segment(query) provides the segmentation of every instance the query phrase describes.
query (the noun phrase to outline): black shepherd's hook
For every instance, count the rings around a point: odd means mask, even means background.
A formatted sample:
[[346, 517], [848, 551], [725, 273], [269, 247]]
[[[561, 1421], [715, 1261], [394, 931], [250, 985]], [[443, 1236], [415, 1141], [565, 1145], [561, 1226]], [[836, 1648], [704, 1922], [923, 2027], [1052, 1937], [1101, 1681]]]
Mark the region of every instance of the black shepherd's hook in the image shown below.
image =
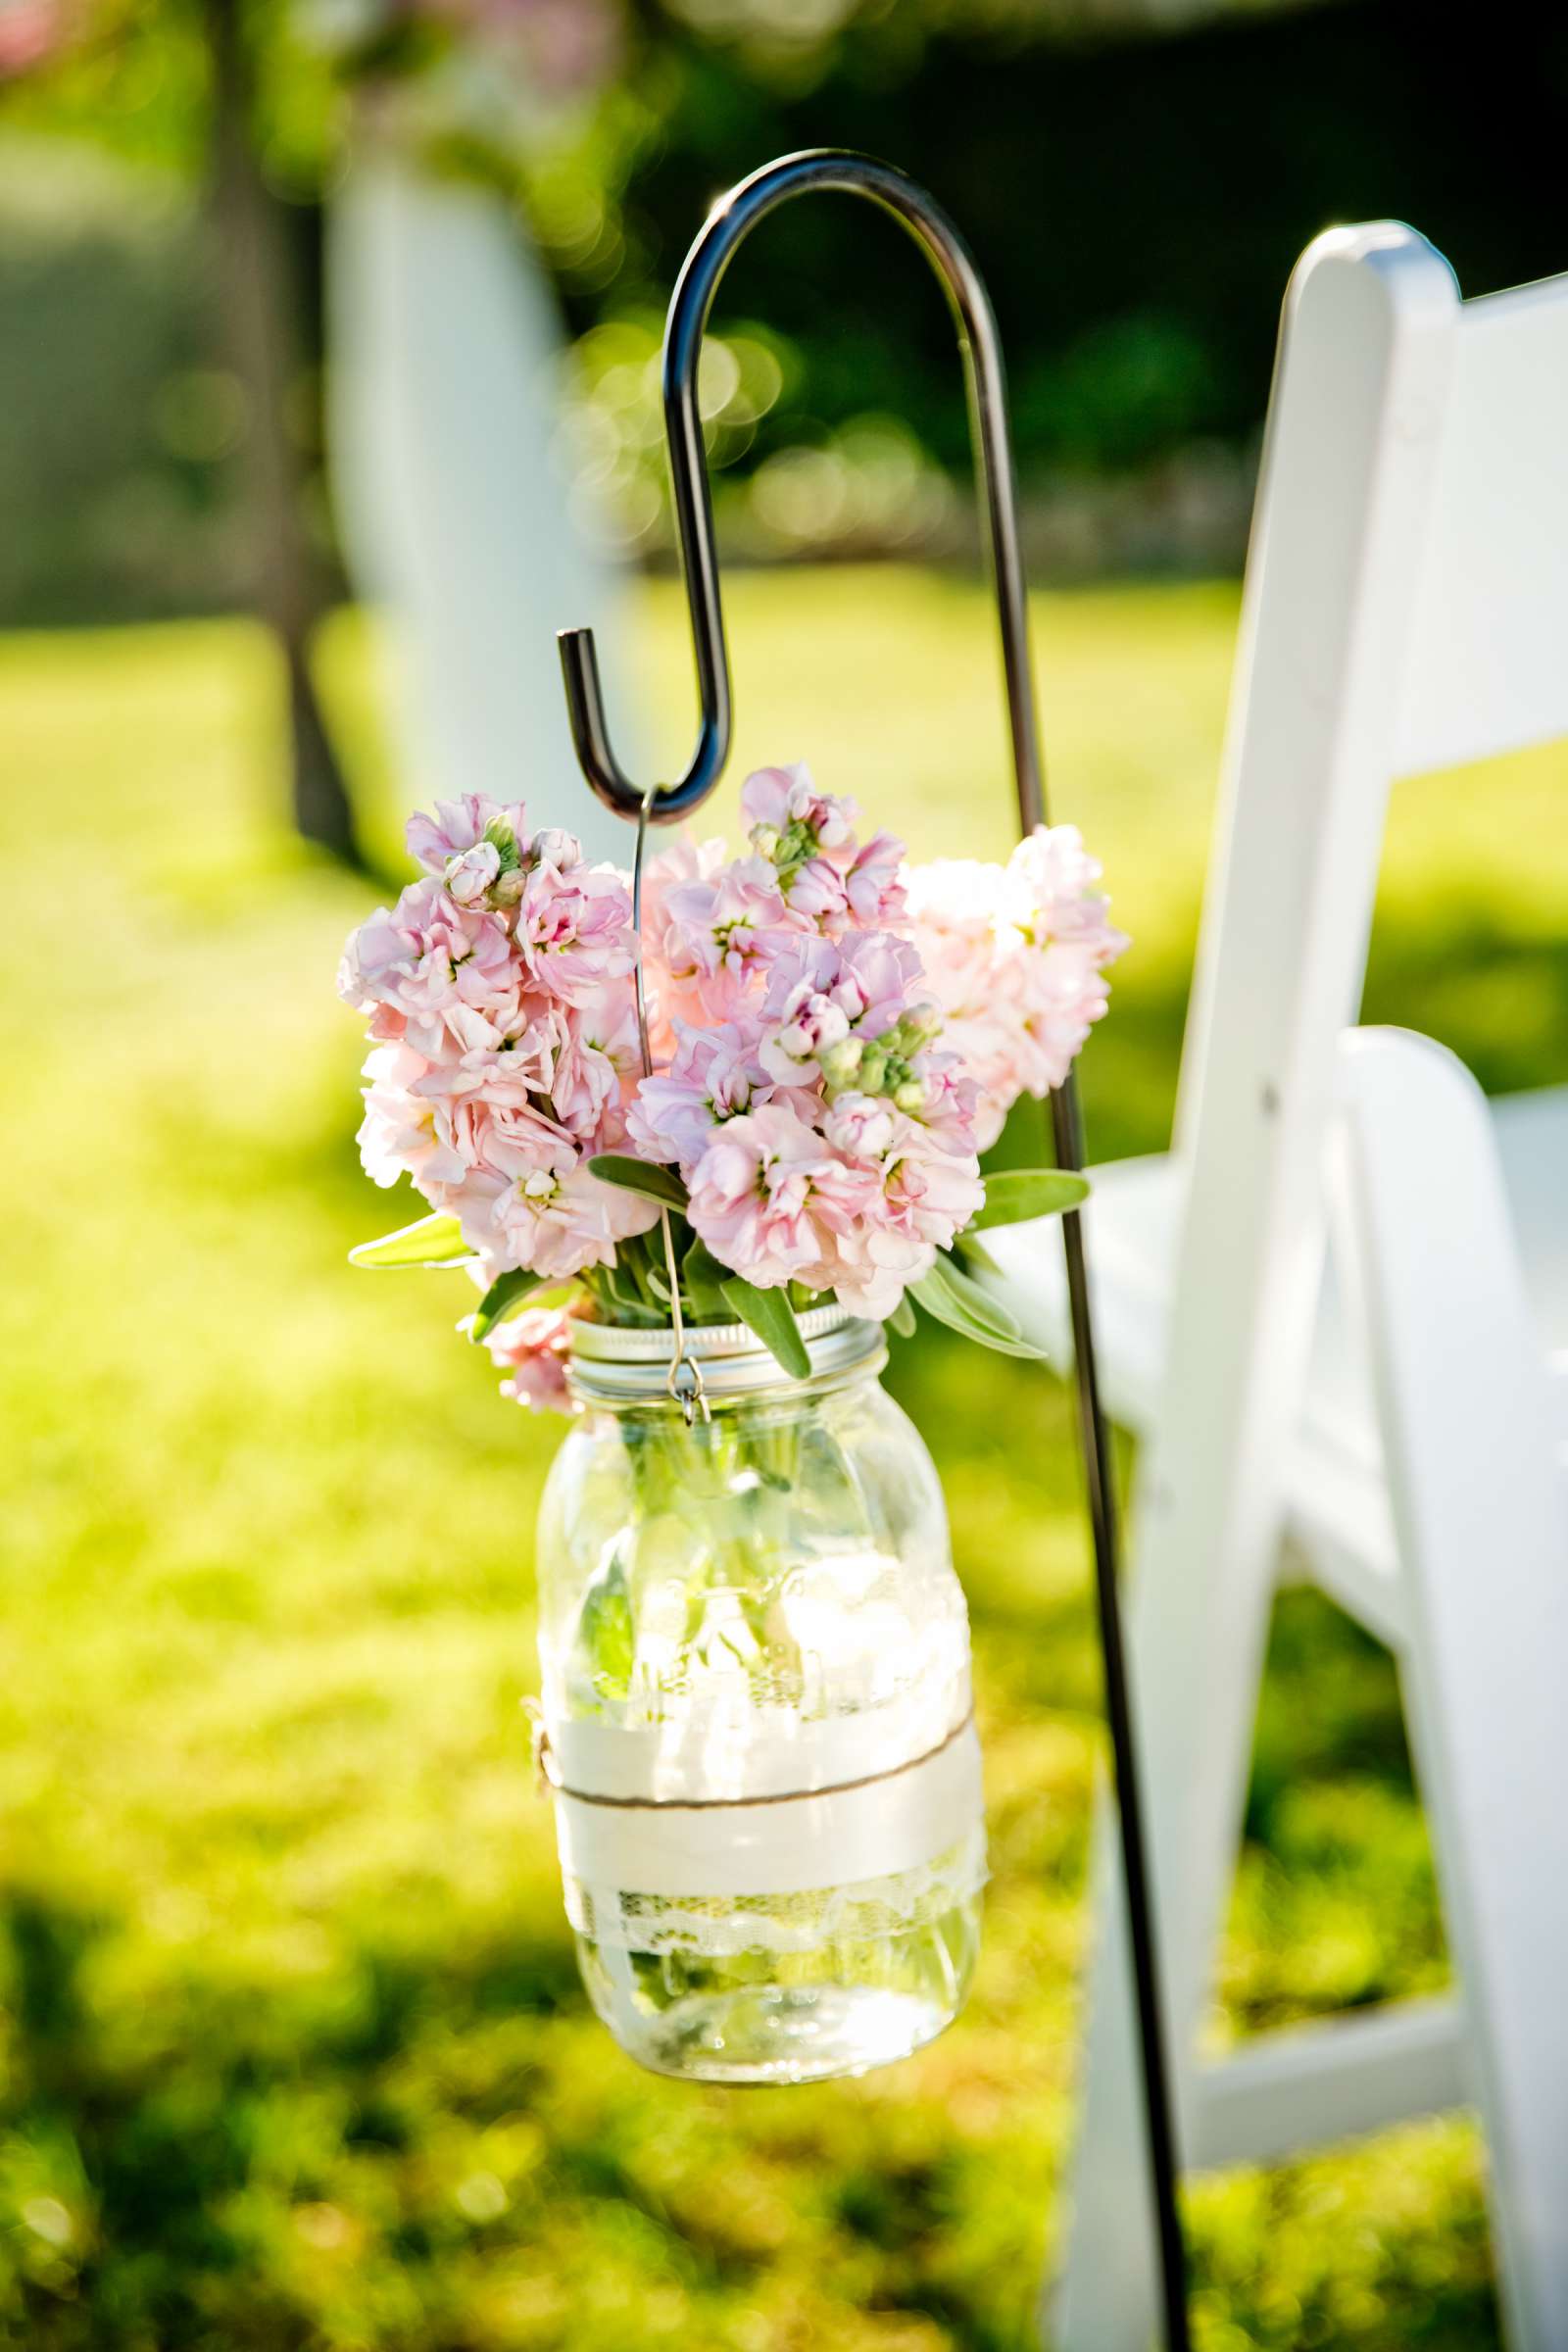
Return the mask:
[[[983, 282], [959, 231], [926, 192], [889, 166], [852, 152], [813, 151], [779, 159], [740, 183], [717, 204], [687, 258], [670, 304], [663, 353], [662, 394], [676, 526], [692, 624], [701, 711], [698, 745], [683, 778], [658, 791], [651, 821], [673, 822], [698, 808], [718, 781], [731, 748], [732, 707], [710, 498], [698, 398], [699, 353], [715, 290], [737, 247], [760, 220], [792, 197], [819, 189], [868, 197], [901, 221], [932, 262], [956, 314], [965, 368], [998, 607], [1016, 798], [1021, 828], [1028, 833], [1046, 817], [1003, 361], [994, 314]], [[1160, 2254], [1168, 2352], [1189, 2352], [1184, 2255], [1176, 2203], [1174, 2147], [1149, 1877], [1118, 1593], [1118, 1536], [1108, 1437], [1100, 1400], [1082, 1223], [1076, 1212], [1062, 1218], [1084, 1455], [1143, 2066], [1150, 2164]], [[606, 804], [635, 821], [648, 795], [622, 771], [609, 740], [592, 631], [576, 627], [558, 634], [573, 741], [584, 775]], [[1064, 1169], [1084, 1165], [1076, 1082], [1071, 1075], [1051, 1099], [1055, 1153]]]

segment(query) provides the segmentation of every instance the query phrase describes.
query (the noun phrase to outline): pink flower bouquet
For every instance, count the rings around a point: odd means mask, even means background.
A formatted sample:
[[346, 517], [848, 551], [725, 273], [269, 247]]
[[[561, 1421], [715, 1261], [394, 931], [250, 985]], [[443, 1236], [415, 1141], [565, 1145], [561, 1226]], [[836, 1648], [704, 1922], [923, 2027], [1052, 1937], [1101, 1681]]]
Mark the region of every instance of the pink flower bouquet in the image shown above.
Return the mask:
[[979, 1160], [1018, 1097], [1057, 1087], [1108, 1000], [1105, 968], [1123, 947], [1076, 830], [1042, 827], [1003, 865], [949, 860], [911, 868], [889, 834], [857, 840], [855, 804], [820, 793], [800, 766], [760, 770], [745, 785], [746, 852], [681, 845], [648, 861], [641, 950], [653, 1073], [643, 1070], [634, 979], [639, 951], [627, 875], [587, 861], [569, 834], [528, 831], [523, 808], [472, 795], [411, 820], [407, 842], [424, 876], [354, 932], [339, 974], [340, 994], [370, 1021], [361, 1155], [379, 1186], [407, 1177], [433, 1213], [353, 1254], [365, 1266], [466, 1264], [484, 1294], [468, 1328], [508, 1373], [505, 1392], [533, 1406], [564, 1404], [567, 1317], [662, 1326], [672, 1316], [666, 1217], [686, 1321], [746, 1321], [792, 1372], [807, 1369], [796, 1313], [834, 1299], [857, 1314], [911, 1328], [910, 1301], [987, 1345], [1028, 1353], [1015, 1323], [963, 1265], [984, 1227], [1064, 1209], [1084, 1197], [1082, 1179], [1045, 1169], [983, 1177]]

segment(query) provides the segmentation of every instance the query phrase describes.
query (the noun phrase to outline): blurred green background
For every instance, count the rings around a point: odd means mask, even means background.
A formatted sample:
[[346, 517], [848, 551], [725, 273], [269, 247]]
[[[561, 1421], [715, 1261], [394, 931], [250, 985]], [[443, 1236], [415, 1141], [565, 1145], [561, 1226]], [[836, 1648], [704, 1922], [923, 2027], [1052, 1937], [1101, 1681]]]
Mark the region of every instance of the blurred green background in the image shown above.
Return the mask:
[[[1031, 553], [1046, 576], [1231, 570], [1240, 564], [1280, 297], [1295, 256], [1326, 222], [1393, 215], [1415, 221], [1452, 261], [1469, 295], [1559, 269], [1568, 29], [1558, 12], [1503, 5], [1494, 37], [1435, 39], [1424, 0], [559, 0], [611, 20], [617, 69], [596, 102], [521, 152], [448, 135], [441, 164], [503, 188], [550, 268], [566, 317], [577, 433], [611, 473], [604, 525], [624, 546], [666, 552], [651, 359], [674, 269], [714, 194], [769, 157], [808, 145], [858, 145], [926, 179], [982, 255], [1007, 352]], [[0, 620], [29, 624], [227, 609], [246, 579], [237, 489], [259, 417], [220, 336], [226, 229], [199, 200], [215, 138], [214, 23], [237, 24], [255, 162], [280, 222], [297, 311], [285, 423], [307, 476], [310, 530], [329, 579], [335, 559], [319, 427], [321, 229], [366, 89], [387, 62], [338, 25], [396, 21], [401, 0], [6, 0], [9, 10], [59, 21], [55, 57], [5, 84], [4, 16], [0, 21]], [[711, 391], [713, 456], [729, 547], [755, 556], [956, 551], [967, 543], [965, 425], [943, 301], [891, 226], [856, 205], [792, 209], [753, 241], [716, 317], [743, 366]]]
[[[250, 428], [216, 323], [201, 18], [161, 2], [93, 21], [0, 101], [0, 735], [8, 750], [10, 1147], [4, 1157], [5, 1673], [0, 1678], [0, 2344], [48, 2352], [1022, 2352], [1055, 2230], [1076, 2088], [1087, 1831], [1102, 1735], [1070, 1419], [1054, 1379], [926, 1336], [891, 1376], [937, 1449], [974, 1617], [995, 1874], [976, 1997], [943, 2041], [864, 2083], [778, 2094], [703, 2093], [639, 2075], [589, 2017], [561, 1912], [549, 1817], [529, 1786], [519, 1700], [533, 1687], [531, 1520], [555, 1432], [497, 1399], [486, 1364], [453, 1338], [461, 1282], [350, 1276], [346, 1248], [386, 1220], [353, 1149], [360, 1039], [330, 992], [337, 948], [376, 887], [288, 824], [291, 716], [276, 633], [236, 613], [253, 587], [239, 477]], [[1102, 854], [1131, 951], [1083, 1067], [1096, 1151], [1159, 1148], [1167, 1134], [1238, 606], [1235, 581], [1279, 295], [1294, 252], [1328, 219], [1394, 210], [1416, 217], [1478, 290], [1562, 263], [1543, 127], [1559, 122], [1565, 50], [1528, 12], [1461, 53], [1394, 5], [1178, 12], [1160, 34], [1140, 8], [717, 6], [635, 12], [612, 86], [573, 149], [517, 179], [571, 318], [581, 399], [647, 335], [676, 256], [715, 185], [785, 146], [846, 137], [912, 164], [964, 220], [996, 284], [1016, 383], [1054, 795]], [[874, 314], [826, 215], [751, 260], [740, 322], [776, 396], [731, 436], [730, 544], [762, 558], [729, 592], [742, 733], [732, 769], [798, 754], [922, 852], [1003, 849], [1010, 823], [989, 609], [962, 573], [961, 419], [944, 321], [914, 281]], [[1216, 2039], [1441, 1984], [1446, 1947], [1390, 1659], [1318, 1598], [1290, 1592], [1278, 1606], [1236, 1892], [1209, 2023]], [[1478, 2134], [1457, 2117], [1190, 2189], [1202, 2352], [1481, 2352], [1497, 2341]], [[1366, 1009], [1446, 1037], [1494, 1089], [1563, 1078], [1568, 1042], [1563, 757], [1555, 750], [1398, 789]], [[334, 141], [331, 76], [253, 9], [253, 149], [295, 256], [301, 362], [288, 411], [318, 594], [311, 665], [370, 865], [393, 873], [408, 788], [372, 693], [374, 623], [341, 603], [320, 463], [310, 262]], [[855, 528], [768, 536], [767, 464], [857, 450], [884, 416], [927, 496], [846, 507]], [[645, 689], [671, 734], [686, 724], [685, 622], [632, 472], [626, 476]]]

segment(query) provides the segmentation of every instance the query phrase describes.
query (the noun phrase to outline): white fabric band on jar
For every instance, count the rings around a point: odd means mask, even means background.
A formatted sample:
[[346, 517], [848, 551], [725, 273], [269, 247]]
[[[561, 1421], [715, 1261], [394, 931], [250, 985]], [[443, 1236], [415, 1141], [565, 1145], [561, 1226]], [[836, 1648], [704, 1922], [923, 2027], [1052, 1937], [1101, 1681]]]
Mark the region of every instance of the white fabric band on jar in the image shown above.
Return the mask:
[[598, 1796], [673, 1803], [796, 1795], [833, 1788], [921, 1757], [938, 1746], [971, 1712], [968, 1665], [942, 1677], [923, 1675], [891, 1697], [831, 1715], [805, 1716], [797, 1706], [760, 1703], [744, 1686], [729, 1704], [711, 1696], [701, 1711], [657, 1724], [630, 1727], [547, 1711], [551, 1779], [565, 1789]]
[[983, 1817], [980, 1753], [973, 1722], [966, 1719], [939, 1747], [906, 1766], [887, 1769], [857, 1785], [760, 1799], [693, 1804], [598, 1800], [558, 1788], [554, 1795], [563, 1871], [589, 1885], [651, 1895], [678, 1897], [804, 1893], [921, 1869], [965, 1838]]

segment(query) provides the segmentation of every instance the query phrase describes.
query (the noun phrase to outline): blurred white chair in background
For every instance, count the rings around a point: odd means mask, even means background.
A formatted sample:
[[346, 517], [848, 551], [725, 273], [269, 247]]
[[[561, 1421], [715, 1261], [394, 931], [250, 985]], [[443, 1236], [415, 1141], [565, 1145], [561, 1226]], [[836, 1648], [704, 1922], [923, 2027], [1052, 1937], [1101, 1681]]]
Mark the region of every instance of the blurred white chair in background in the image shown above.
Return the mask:
[[[1463, 2101], [1478, 2105], [1486, 2129], [1504, 2327], [1517, 2352], [1568, 2347], [1568, 1516], [1559, 1455], [1568, 1415], [1568, 1088], [1486, 1107], [1456, 1064], [1423, 1042], [1374, 1035], [1341, 1046], [1359, 1002], [1390, 780], [1568, 734], [1568, 277], [1464, 304], [1446, 262], [1410, 228], [1385, 223], [1326, 233], [1302, 257], [1289, 294], [1248, 579], [1222, 805], [1171, 1154], [1098, 1170], [1089, 1218], [1107, 1403], [1144, 1441], [1132, 1618], [1135, 1684], [1183, 2152], [1194, 2167], [1260, 2160]], [[1270, 1602], [1283, 1565], [1320, 1585], [1396, 1651], [1455, 1962], [1455, 1996], [1325, 2020], [1205, 2061], [1197, 2048], [1238, 1843]], [[1155, 2310], [1123, 1918], [1103, 1838], [1085, 2109], [1065, 2267], [1046, 2331], [1066, 2352], [1147, 2352]], [[993, 1237], [1015, 1309], [1058, 1355], [1068, 1345], [1054, 1247], [1017, 1230]], [[1327, 1250], [1332, 1163], [1342, 1169], [1340, 1249]]]
[[[531, 260], [520, 223], [499, 195], [433, 172], [395, 147], [366, 143], [332, 201], [328, 254], [332, 468], [344, 543], [360, 593], [383, 607], [391, 623], [394, 693], [412, 797], [420, 804], [472, 791], [526, 801], [532, 822], [571, 829], [595, 857], [626, 859], [628, 827], [588, 791], [571, 749], [554, 632], [576, 622], [594, 625], [612, 681], [632, 676], [621, 583], [573, 512], [559, 451], [561, 326], [549, 281]], [[639, 733], [633, 712], [613, 711], [617, 743], [635, 759]]]

